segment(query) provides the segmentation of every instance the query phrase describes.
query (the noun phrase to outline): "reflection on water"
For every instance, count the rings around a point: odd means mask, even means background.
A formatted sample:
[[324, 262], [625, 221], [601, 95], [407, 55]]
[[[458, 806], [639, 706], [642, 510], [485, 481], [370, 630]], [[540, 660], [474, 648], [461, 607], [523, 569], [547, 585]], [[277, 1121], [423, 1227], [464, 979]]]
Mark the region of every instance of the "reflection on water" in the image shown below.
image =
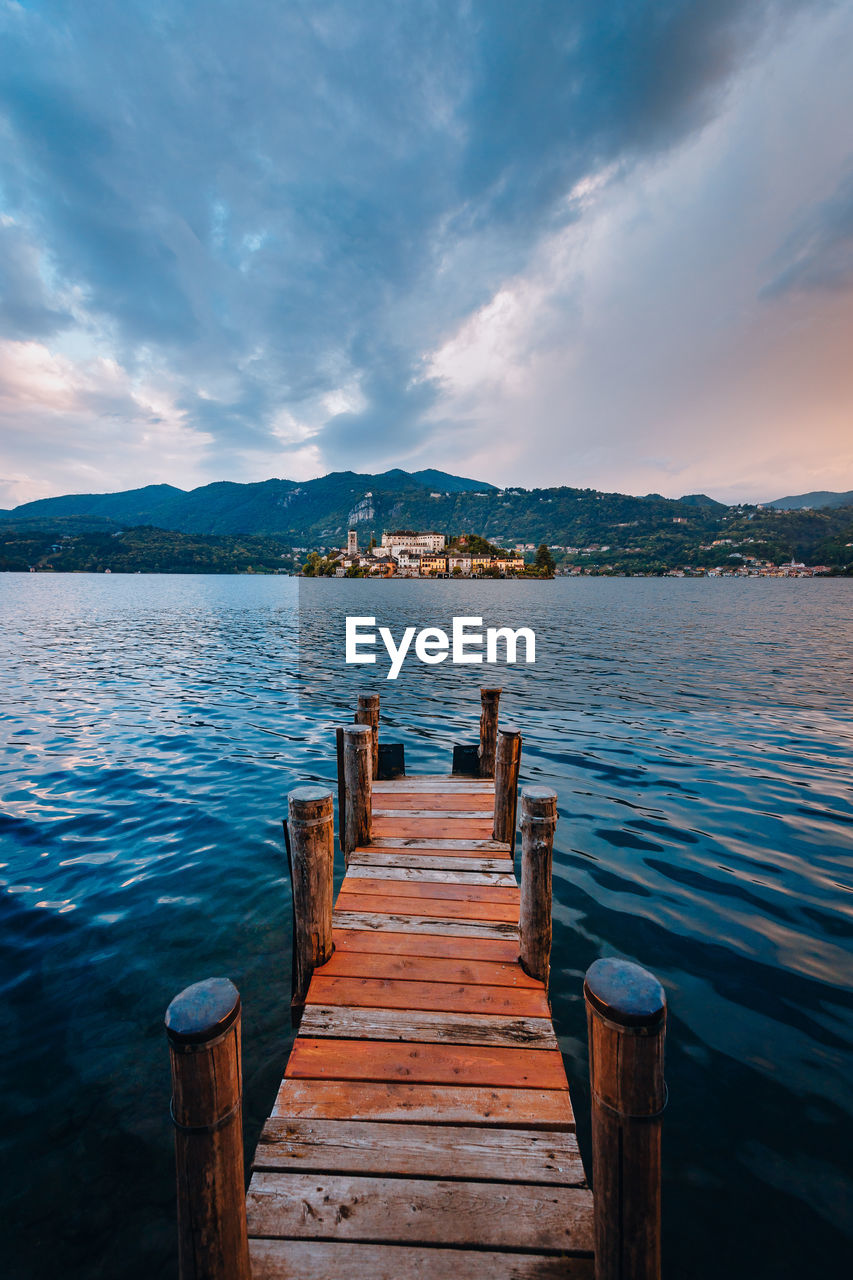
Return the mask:
[[[453, 742], [475, 739], [481, 681], [503, 683], [503, 722], [518, 721], [524, 736], [522, 776], [557, 789], [561, 815], [556, 851], [552, 1004], [585, 1140], [586, 1090], [582, 974], [600, 954], [623, 954], [656, 970], [670, 998], [665, 1174], [666, 1260], [670, 1277], [804, 1276], [818, 1255], [827, 1274], [841, 1273], [853, 1224], [850, 1177], [853, 968], [850, 957], [853, 740], [849, 711], [853, 582], [589, 580], [530, 583], [304, 581], [253, 578], [2, 575], [0, 584], [3, 703], [0, 936], [6, 1032], [1, 1143], [14, 1224], [10, 1275], [28, 1278], [173, 1276], [174, 1230], [168, 1066], [161, 1016], [177, 989], [211, 973], [231, 976], [243, 993], [248, 1146], [270, 1108], [289, 1040], [290, 903], [279, 830], [286, 792], [297, 780], [333, 780], [333, 727], [351, 712], [356, 687], [380, 689], [385, 740], [403, 740], [412, 771], [445, 768]], [[397, 682], [385, 681], [385, 655], [374, 668], [342, 665], [345, 613], [373, 614], [397, 636], [405, 625], [449, 627], [452, 614], [481, 615], [485, 625], [534, 626], [538, 664], [496, 669], [406, 662]]]

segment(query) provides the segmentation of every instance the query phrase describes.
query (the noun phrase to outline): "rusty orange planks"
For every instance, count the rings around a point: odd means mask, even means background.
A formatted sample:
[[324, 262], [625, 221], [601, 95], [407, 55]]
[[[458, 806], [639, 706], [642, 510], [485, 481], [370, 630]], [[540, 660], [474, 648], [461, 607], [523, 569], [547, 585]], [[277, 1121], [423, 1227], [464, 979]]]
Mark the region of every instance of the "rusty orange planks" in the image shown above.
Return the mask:
[[321, 970], [312, 976], [306, 1003], [324, 1005], [345, 1005], [367, 1007], [486, 1013], [533, 1017], [550, 1017], [547, 998], [543, 990], [475, 984], [458, 984], [430, 981], [408, 981], [404, 979], [382, 978], [327, 977]]
[[334, 932], [335, 954], [362, 953], [395, 956], [433, 956], [461, 960], [479, 960], [517, 964], [519, 946], [516, 940], [490, 939], [473, 937], [399, 932], [390, 933], [367, 930], [338, 928]]
[[426, 810], [455, 811], [465, 812], [470, 811], [481, 812], [493, 808], [493, 795], [488, 793], [470, 794], [412, 791], [408, 792], [395, 792], [391, 794], [374, 794], [373, 803], [374, 810], [380, 812], [384, 809], [422, 811]]
[[280, 1087], [272, 1114], [276, 1117], [299, 1116], [303, 1118], [356, 1119], [478, 1125], [482, 1124], [573, 1131], [575, 1123], [568, 1091], [450, 1085], [429, 1085], [400, 1082], [362, 1082], [315, 1080], [296, 1080], [286, 1077]]
[[452, 954], [443, 957], [420, 955], [394, 955], [366, 952], [355, 952], [339, 949], [322, 968], [322, 976], [328, 977], [388, 978], [450, 983], [516, 987], [544, 991], [543, 984], [525, 973], [517, 963], [464, 959]]
[[359, 877], [347, 875], [340, 889], [342, 894], [385, 895], [403, 898], [471, 901], [481, 903], [509, 903], [517, 910], [520, 900], [520, 894], [517, 886], [470, 885], [435, 881], [420, 881], [374, 877]]
[[476, 1085], [549, 1089], [568, 1089], [561, 1054], [557, 1050], [432, 1044], [427, 1043], [316, 1039], [299, 1036], [295, 1042], [286, 1069], [285, 1078], [379, 1081], [391, 1080], [414, 1083]]
[[336, 911], [361, 912], [376, 914], [409, 914], [427, 917], [456, 918], [489, 921], [501, 921], [517, 925], [518, 917], [518, 905], [512, 902], [496, 902], [489, 900], [457, 901], [450, 899], [404, 897], [399, 893], [385, 894], [354, 892], [342, 890], [336, 904]]
[[443, 818], [393, 817], [378, 816], [373, 819], [372, 834], [377, 837], [388, 838], [409, 838], [432, 839], [451, 838], [459, 840], [477, 839], [482, 840], [491, 840], [493, 828], [493, 819], [475, 819], [462, 816], [452, 819]]

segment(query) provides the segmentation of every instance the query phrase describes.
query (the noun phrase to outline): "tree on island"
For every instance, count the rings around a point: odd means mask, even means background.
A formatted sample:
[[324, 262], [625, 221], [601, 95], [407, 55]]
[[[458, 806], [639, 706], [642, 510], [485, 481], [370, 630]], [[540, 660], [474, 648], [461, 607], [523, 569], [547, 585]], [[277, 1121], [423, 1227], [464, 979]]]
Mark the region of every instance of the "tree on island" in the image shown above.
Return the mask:
[[535, 557], [535, 564], [538, 569], [543, 570], [550, 576], [554, 573], [556, 563], [547, 545], [543, 543], [538, 548]]

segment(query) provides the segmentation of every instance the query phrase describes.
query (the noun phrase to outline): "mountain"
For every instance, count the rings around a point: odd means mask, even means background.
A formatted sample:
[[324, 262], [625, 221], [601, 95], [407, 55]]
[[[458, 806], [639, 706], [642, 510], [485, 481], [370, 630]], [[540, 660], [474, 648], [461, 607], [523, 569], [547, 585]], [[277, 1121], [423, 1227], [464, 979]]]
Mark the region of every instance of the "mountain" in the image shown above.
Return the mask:
[[836, 508], [853, 506], [853, 490], [844, 492], [816, 491], [800, 495], [786, 497], [762, 504], [762, 506], [785, 510]]
[[[562, 486], [539, 489], [506, 488], [433, 470], [410, 473], [397, 469], [377, 474], [338, 471], [303, 483], [278, 478], [251, 484], [216, 482], [187, 492], [165, 484], [109, 495], [71, 495], [29, 503], [0, 514], [0, 557], [29, 563], [86, 564], [102, 555], [102, 542], [86, 540], [91, 533], [105, 538], [135, 530], [123, 553], [125, 563], [168, 563], [287, 565], [291, 548], [325, 551], [343, 545], [349, 528], [357, 529], [360, 546], [392, 529], [436, 530], [446, 534], [475, 533], [500, 546], [550, 544], [558, 558], [622, 572], [657, 571], [686, 565], [705, 567], [749, 557], [843, 566], [853, 562], [853, 505], [809, 510], [726, 506], [698, 493], [674, 501], [653, 493], [642, 497]], [[136, 536], [142, 526], [175, 534], [171, 543]], [[206, 549], [179, 539], [231, 539]], [[76, 539], [74, 553], [54, 549], [64, 536]], [[272, 540], [276, 545], [248, 546], [245, 539]]]
[[721, 512], [726, 510], [726, 505], [703, 494], [691, 494], [680, 497], [679, 502], [683, 505], [704, 508]]

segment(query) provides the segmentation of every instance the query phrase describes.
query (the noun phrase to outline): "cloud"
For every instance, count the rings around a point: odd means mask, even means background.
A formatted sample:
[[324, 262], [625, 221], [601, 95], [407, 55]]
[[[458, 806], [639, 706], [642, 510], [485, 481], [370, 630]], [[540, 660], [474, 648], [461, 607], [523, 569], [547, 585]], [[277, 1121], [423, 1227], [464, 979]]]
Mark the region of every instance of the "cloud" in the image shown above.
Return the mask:
[[[34, 9], [7, 4], [0, 14], [7, 54], [0, 77], [0, 215], [14, 222], [1, 324], [8, 339], [44, 341], [52, 352], [88, 367], [94, 352], [122, 369], [129, 386], [156, 386], [180, 440], [178, 472], [165, 474], [163, 456], [144, 452], [145, 417], [131, 408], [124, 424], [108, 405], [68, 420], [68, 436], [112, 439], [116, 478], [130, 455], [146, 479], [188, 483], [197, 475], [258, 479], [267, 474], [435, 459], [431, 438], [437, 433], [470, 472], [468, 459], [514, 466], [521, 423], [527, 440], [553, 441], [554, 414], [546, 403], [532, 414], [510, 396], [497, 407], [507, 437], [496, 447], [488, 426], [497, 387], [521, 387], [530, 368], [591, 414], [595, 388], [579, 389], [568, 377], [583, 347], [578, 283], [595, 272], [577, 246], [603, 254], [590, 220], [604, 207], [590, 195], [623, 190], [703, 136], [728, 105], [752, 60], [768, 56], [802, 8], [820, 19], [832, 6], [733, 0], [564, 5], [561, 0], [450, 3], [320, 0], [307, 6], [254, 0], [241, 6], [192, 0], [76, 4], [50, 0]], [[496, 346], [504, 366], [495, 383], [460, 366], [475, 355], [464, 333], [478, 331], [482, 361], [497, 299], [515, 298], [515, 337]], [[605, 397], [591, 430], [602, 443], [620, 410]], [[676, 399], [661, 365], [659, 393], [670, 411]], [[594, 366], [612, 352], [612, 340], [600, 333]], [[73, 450], [69, 456], [67, 488], [78, 478]], [[684, 208], [684, 218], [706, 225], [700, 210]], [[549, 281], [550, 254], [563, 264]], [[563, 352], [565, 380], [554, 372]]]
[[827, 199], [819, 202], [800, 218], [797, 226], [773, 256], [769, 264], [774, 276], [762, 291], [769, 300], [794, 290], [847, 290], [853, 283], [853, 172], [849, 172], [839, 183], [833, 194]]

